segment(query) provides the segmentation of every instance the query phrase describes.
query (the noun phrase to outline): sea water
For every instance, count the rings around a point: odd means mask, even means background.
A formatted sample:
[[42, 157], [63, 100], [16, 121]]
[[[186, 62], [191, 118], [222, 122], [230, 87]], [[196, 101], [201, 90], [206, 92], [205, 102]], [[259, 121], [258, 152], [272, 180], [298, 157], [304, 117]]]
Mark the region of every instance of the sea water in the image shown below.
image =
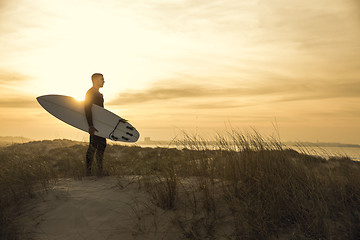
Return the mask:
[[[285, 145], [284, 148], [290, 148], [300, 153], [305, 153], [310, 155], [319, 156], [327, 159], [331, 157], [348, 157], [355, 161], [360, 161], [360, 147], [328, 147], [306, 146], [289, 146]], [[158, 147], [173, 148], [179, 148], [179, 146], [177, 145], [162, 144], [162, 143], [155, 144], [141, 143], [140, 141], [139, 145], [142, 147], [149, 147], [154, 148]], [[214, 146], [214, 149], [216, 149], [216, 146]]]
[[312, 155], [320, 156], [325, 158], [334, 157], [348, 157], [356, 161], [360, 161], [360, 148], [356, 147], [320, 147], [308, 146], [304, 147], [288, 146], [291, 148], [299, 152], [303, 152]]

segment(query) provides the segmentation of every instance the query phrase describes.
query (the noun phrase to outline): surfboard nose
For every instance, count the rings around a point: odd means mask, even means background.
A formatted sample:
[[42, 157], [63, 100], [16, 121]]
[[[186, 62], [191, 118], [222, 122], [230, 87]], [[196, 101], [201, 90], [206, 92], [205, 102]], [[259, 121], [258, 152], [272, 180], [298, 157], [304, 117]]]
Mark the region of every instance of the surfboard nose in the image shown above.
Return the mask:
[[44, 98], [44, 95], [36, 97], [36, 99], [40, 104], [41, 100]]
[[39, 104], [43, 106], [44, 102], [54, 101], [58, 101], [56, 100], [62, 97], [61, 95], [53, 94], [47, 94], [49, 95], [45, 95], [39, 96], [36, 98], [39, 103]]
[[40, 105], [44, 108], [43, 103], [44, 101], [43, 100], [45, 96], [46, 95], [44, 95], [36, 97], [36, 99]]

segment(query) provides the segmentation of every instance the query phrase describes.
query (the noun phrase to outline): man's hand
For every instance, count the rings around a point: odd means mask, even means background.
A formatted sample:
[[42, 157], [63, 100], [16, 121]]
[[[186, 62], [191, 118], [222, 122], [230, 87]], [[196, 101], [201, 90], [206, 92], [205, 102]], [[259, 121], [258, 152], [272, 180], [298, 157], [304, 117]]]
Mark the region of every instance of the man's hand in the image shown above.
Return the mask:
[[89, 133], [90, 135], [94, 135], [96, 130], [96, 133], [98, 131], [94, 126], [90, 126], [89, 129]]

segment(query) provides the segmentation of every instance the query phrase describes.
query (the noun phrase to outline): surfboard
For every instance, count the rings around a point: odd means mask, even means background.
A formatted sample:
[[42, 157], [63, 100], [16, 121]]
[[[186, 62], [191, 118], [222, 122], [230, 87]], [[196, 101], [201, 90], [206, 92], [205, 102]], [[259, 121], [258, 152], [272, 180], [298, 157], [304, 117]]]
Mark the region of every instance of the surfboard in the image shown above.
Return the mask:
[[[83, 131], [88, 132], [89, 127], [86, 119], [84, 105], [85, 107], [84, 101], [79, 101], [70, 96], [58, 95], [44, 95], [37, 97], [37, 100], [44, 109], [55, 117], [68, 124]], [[92, 106], [93, 124], [98, 131], [95, 132], [95, 135], [116, 141], [129, 142], [136, 142], [141, 134], [128, 122], [124, 119], [110, 111], [94, 104]]]

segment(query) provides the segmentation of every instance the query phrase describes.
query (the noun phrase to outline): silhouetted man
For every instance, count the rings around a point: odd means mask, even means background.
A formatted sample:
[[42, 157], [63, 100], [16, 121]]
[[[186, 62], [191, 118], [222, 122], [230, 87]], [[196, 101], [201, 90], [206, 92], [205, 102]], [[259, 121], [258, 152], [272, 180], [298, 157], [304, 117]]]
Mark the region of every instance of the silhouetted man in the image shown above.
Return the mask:
[[105, 81], [103, 75], [99, 73], [95, 73], [91, 76], [93, 85], [87, 92], [85, 98], [85, 113], [86, 117], [89, 127], [90, 141], [88, 149], [86, 155], [86, 175], [88, 176], [92, 175], [91, 168], [94, 157], [95, 152], [96, 154], [96, 158], [98, 170], [99, 175], [102, 175], [103, 165], [103, 159], [104, 153], [106, 146], [106, 139], [95, 135], [96, 129], [93, 124], [92, 111], [92, 104], [95, 104], [101, 107], [104, 107], [104, 100], [103, 96], [99, 91], [100, 88], [103, 87]]

